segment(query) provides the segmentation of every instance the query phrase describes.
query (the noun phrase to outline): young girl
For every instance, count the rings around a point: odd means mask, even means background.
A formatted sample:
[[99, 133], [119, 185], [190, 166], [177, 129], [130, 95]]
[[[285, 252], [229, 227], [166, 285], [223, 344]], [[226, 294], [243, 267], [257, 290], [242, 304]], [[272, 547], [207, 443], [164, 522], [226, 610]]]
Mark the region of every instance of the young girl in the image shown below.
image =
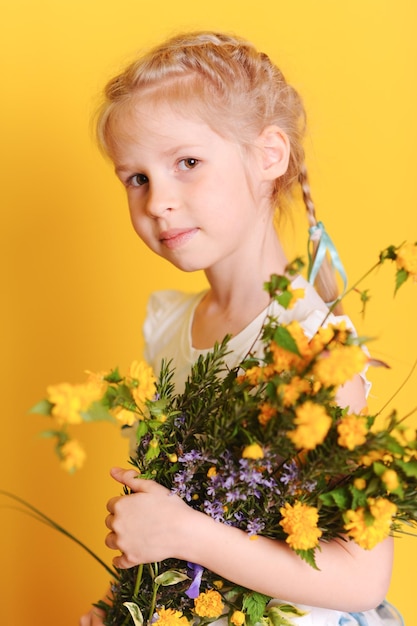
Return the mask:
[[[310, 337], [315, 333], [329, 310], [312, 286], [299, 276], [294, 279], [294, 287], [304, 287], [305, 295], [292, 310], [285, 311], [276, 304], [271, 305], [262, 284], [274, 273], [283, 274], [288, 262], [273, 224], [275, 211], [283, 211], [294, 187], [301, 182], [311, 222], [315, 220], [307, 183], [302, 144], [305, 116], [299, 96], [268, 57], [243, 40], [222, 34], [204, 32], [175, 37], [141, 58], [108, 84], [98, 124], [99, 141], [114, 163], [117, 176], [126, 188], [133, 227], [146, 246], [185, 272], [204, 270], [210, 288], [196, 296], [169, 290], [152, 295], [144, 328], [147, 361], [157, 370], [162, 358], [174, 360], [176, 390], [180, 392], [193, 362], [227, 334], [231, 334], [229, 364], [235, 367], [253, 346], [268, 311], [285, 323], [296, 318]], [[118, 569], [174, 557], [197, 563], [231, 581], [270, 596], [302, 605], [307, 614], [293, 621], [301, 626], [374, 625], [403, 623], [393, 608], [383, 602], [390, 580], [393, 547], [391, 537], [367, 552], [351, 541], [323, 543], [317, 557], [318, 571], [304, 562], [283, 542], [260, 537], [258, 541], [248, 541], [245, 532], [218, 522], [196, 510], [155, 482], [138, 479], [134, 470], [113, 469], [113, 478], [131, 489], [133, 494], [109, 500], [106, 545], [122, 553], [113, 560]], [[339, 391], [339, 403], [359, 412], [366, 404], [364, 379], [359, 376]], [[80, 620], [81, 626], [102, 625], [101, 613], [94, 609]]]

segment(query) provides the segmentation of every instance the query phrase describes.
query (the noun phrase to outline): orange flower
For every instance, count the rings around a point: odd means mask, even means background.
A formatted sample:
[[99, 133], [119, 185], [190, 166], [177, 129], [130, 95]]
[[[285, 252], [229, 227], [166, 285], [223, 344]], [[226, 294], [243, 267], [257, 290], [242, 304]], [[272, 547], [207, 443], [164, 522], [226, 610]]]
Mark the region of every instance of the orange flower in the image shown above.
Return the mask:
[[62, 468], [71, 473], [78, 469], [80, 469], [83, 465], [86, 457], [86, 453], [77, 440], [69, 440], [59, 448], [60, 463]]
[[283, 519], [279, 523], [282, 527], [287, 535], [286, 541], [293, 550], [308, 550], [314, 548], [318, 545], [318, 541], [323, 532], [318, 528], [318, 509], [297, 501], [293, 506], [287, 502], [280, 510]]
[[189, 626], [189, 622], [185, 616], [183, 616], [182, 612], [170, 608], [166, 609], [164, 608], [160, 608], [156, 610], [158, 617], [153, 623], [159, 626]]
[[368, 501], [370, 514], [374, 519], [370, 522], [366, 515], [364, 507], [360, 507], [356, 510], [348, 510], [345, 515], [345, 528], [349, 536], [361, 547], [365, 549], [372, 549], [389, 535], [391, 528], [393, 518], [397, 511], [396, 505], [385, 498], [370, 498]]
[[279, 386], [277, 390], [277, 394], [282, 397], [282, 402], [285, 407], [293, 406], [297, 401], [301, 394], [310, 391], [311, 387], [310, 382], [306, 379], [298, 376], [294, 376], [291, 381], [287, 384], [283, 384]]
[[201, 594], [194, 600], [195, 608], [195, 612], [199, 617], [216, 618], [222, 614], [224, 607], [221, 596], [219, 592], [215, 590], [209, 590]]
[[339, 445], [352, 451], [355, 447], [363, 444], [366, 440], [366, 436], [368, 431], [366, 418], [363, 416], [353, 414], [349, 414], [342, 417], [337, 427], [337, 429], [339, 436], [337, 441]]
[[273, 407], [268, 403], [264, 403], [259, 406], [260, 412], [258, 416], [258, 420], [261, 425], [264, 426], [275, 416], [277, 412], [275, 408]]
[[324, 440], [331, 425], [331, 417], [325, 412], [324, 406], [308, 401], [296, 408], [296, 416], [293, 423], [297, 426], [295, 430], [286, 432], [288, 437], [298, 449], [303, 449], [312, 450]]
[[363, 370], [367, 361], [367, 357], [365, 353], [359, 346], [353, 345], [346, 346], [342, 345], [337, 345], [333, 348], [323, 353], [319, 357], [313, 368], [313, 372], [320, 382], [327, 386], [333, 386], [337, 387], [345, 383]]
[[396, 257], [396, 262], [398, 270], [405, 270], [413, 279], [415, 282], [417, 279], [417, 244], [413, 243], [405, 243], [397, 250]]

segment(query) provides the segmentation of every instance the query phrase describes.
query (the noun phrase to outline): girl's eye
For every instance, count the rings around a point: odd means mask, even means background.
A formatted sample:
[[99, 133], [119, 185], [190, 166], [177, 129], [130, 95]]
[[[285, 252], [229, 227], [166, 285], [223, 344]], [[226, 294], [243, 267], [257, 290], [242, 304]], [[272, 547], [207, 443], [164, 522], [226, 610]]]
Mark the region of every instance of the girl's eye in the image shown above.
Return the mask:
[[178, 165], [179, 169], [185, 171], [185, 170], [189, 170], [194, 168], [198, 165], [199, 161], [198, 159], [192, 158], [187, 158], [180, 160]]
[[130, 177], [128, 181], [129, 185], [133, 186], [134, 187], [139, 187], [148, 183], [148, 177], [143, 174], [134, 174], [134, 175]]

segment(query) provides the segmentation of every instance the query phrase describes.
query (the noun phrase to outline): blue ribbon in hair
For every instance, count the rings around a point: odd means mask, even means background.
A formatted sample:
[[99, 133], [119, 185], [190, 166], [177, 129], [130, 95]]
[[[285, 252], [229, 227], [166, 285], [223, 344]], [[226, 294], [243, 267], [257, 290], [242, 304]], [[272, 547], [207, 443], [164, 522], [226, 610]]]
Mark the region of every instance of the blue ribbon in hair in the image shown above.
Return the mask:
[[[326, 257], [328, 255], [330, 263], [333, 268], [340, 276], [343, 282], [343, 289], [342, 296], [345, 292], [347, 287], [347, 275], [341, 260], [335, 246], [327, 232], [323, 224], [320, 220], [317, 224], [309, 228], [308, 267], [308, 282], [313, 285], [320, 268]], [[313, 255], [311, 249], [310, 242], [319, 240], [315, 256], [313, 261]], [[333, 302], [327, 304], [332, 306]]]

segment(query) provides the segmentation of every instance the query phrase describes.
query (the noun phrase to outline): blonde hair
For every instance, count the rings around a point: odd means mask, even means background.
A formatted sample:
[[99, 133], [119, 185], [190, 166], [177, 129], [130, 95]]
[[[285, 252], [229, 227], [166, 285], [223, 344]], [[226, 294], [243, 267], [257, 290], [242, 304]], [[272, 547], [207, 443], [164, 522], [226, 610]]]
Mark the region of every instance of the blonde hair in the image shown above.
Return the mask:
[[[287, 172], [276, 180], [271, 199], [275, 206], [282, 207], [292, 194], [295, 185], [301, 184], [304, 199], [310, 218], [315, 214], [308, 187], [303, 144], [306, 116], [302, 101], [297, 91], [287, 83], [281, 71], [265, 53], [259, 51], [250, 43], [238, 37], [216, 32], [201, 31], [177, 35], [154, 48], [129, 65], [125, 70], [109, 81], [104, 92], [105, 99], [99, 111], [96, 125], [98, 142], [104, 152], [110, 153], [112, 143], [117, 142], [117, 137], [112, 137], [112, 121], [125, 111], [133, 100], [149, 99], [156, 104], [160, 102], [165, 103], [183, 112], [184, 105], [195, 104], [195, 114], [219, 134], [237, 141], [242, 147], [250, 148], [255, 138], [269, 125], [278, 125], [288, 137], [290, 145], [290, 158]], [[317, 285], [321, 291], [319, 277]]]

